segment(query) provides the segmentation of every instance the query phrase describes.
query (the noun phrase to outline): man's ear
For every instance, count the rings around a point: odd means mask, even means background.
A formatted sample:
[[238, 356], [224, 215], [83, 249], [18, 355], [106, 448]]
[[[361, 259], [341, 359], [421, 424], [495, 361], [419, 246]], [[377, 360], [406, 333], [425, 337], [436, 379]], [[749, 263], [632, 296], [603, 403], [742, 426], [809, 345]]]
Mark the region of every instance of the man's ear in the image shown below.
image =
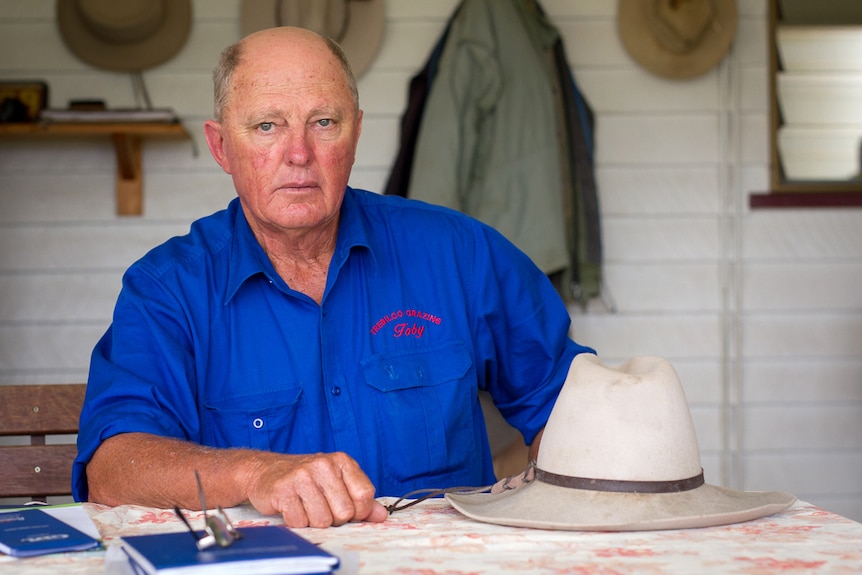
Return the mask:
[[204, 124], [204, 131], [207, 143], [212, 156], [227, 174], [231, 174], [230, 164], [224, 149], [224, 138], [222, 134], [222, 125], [213, 120], [207, 120]]
[[363, 110], [359, 109], [357, 112], [356, 127], [356, 132], [354, 148], [354, 157], [358, 147], [358, 143], [361, 135], [362, 129], [362, 125], [364, 114]]

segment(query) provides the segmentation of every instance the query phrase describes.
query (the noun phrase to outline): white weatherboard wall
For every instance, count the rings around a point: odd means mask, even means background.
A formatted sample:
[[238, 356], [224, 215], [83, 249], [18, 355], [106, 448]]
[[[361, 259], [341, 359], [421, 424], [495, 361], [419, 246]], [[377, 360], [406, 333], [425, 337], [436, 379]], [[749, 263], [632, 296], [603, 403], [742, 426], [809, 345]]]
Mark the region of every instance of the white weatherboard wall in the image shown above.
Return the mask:
[[[748, 210], [747, 193], [768, 189], [767, 25], [765, 0], [739, 0], [740, 22], [731, 54], [719, 67], [701, 78], [680, 82], [662, 80], [641, 69], [627, 56], [615, 32], [615, 2], [608, 0], [544, 0], [542, 4], [562, 33], [577, 80], [597, 115], [598, 173], [602, 205], [608, 291], [616, 305], [615, 314], [602, 305], [573, 313], [575, 339], [596, 347], [607, 362], [618, 363], [636, 355], [661, 355], [671, 360], [682, 377], [694, 415], [708, 481], [748, 489], [778, 489], [862, 521], [862, 212], [858, 209]], [[230, 181], [210, 159], [200, 129], [210, 112], [210, 72], [222, 47], [239, 38], [239, 0], [195, 0], [193, 33], [179, 56], [145, 75], [155, 106], [174, 106], [194, 135], [198, 156], [190, 142], [148, 140], [144, 145], [144, 216], [116, 217], [114, 211], [114, 160], [108, 139], [0, 140], [0, 384], [85, 381], [90, 351], [107, 326], [123, 270], [146, 250], [172, 235], [185, 232], [193, 219], [223, 207], [233, 195]], [[398, 126], [410, 77], [423, 63], [457, 1], [386, 0], [387, 27], [381, 54], [359, 82], [365, 122], [352, 184], [381, 191], [397, 148]], [[56, 33], [53, 0], [0, 0], [0, 79], [45, 79], [50, 85], [52, 106], [61, 107], [71, 98], [103, 97], [112, 107], [135, 105], [130, 80], [124, 75], [99, 71], [75, 59]]]

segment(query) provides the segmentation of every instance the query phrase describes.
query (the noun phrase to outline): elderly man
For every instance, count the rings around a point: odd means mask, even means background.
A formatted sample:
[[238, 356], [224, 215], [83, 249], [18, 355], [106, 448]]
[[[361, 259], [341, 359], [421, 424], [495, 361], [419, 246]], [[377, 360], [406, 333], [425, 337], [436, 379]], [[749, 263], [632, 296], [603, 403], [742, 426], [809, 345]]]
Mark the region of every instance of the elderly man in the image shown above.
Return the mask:
[[534, 449], [573, 356], [588, 350], [568, 338], [569, 317], [552, 286], [528, 258], [492, 229], [459, 213], [418, 202], [348, 188], [362, 121], [355, 80], [339, 46], [307, 30], [286, 27], [259, 31], [225, 50], [215, 73], [215, 120], [205, 123], [206, 138], [214, 159], [232, 177], [238, 197], [224, 210], [193, 223], [190, 233], [156, 248], [127, 270], [111, 326], [94, 350], [73, 481], [76, 498], [112, 505], [131, 503], [162, 507], [200, 508], [193, 471], [199, 471], [209, 506], [249, 503], [265, 514], [281, 514], [287, 525], [323, 527], [353, 521], [383, 521], [387, 512], [374, 496], [397, 496], [414, 489], [489, 484], [495, 479], [477, 391], [485, 390]]

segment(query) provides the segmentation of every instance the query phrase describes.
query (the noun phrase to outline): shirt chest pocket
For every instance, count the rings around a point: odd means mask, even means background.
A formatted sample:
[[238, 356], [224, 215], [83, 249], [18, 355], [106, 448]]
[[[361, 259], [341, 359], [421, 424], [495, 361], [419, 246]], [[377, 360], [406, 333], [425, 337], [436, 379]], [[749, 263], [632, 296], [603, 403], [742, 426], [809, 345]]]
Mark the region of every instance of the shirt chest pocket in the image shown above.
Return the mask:
[[376, 419], [393, 431], [383, 438], [383, 470], [398, 482], [445, 475], [466, 467], [475, 449], [476, 439], [473, 432], [473, 404], [477, 394], [472, 358], [464, 344], [451, 344], [441, 348], [406, 354], [390, 355], [376, 355], [361, 363], [365, 381], [372, 394]]
[[276, 391], [244, 396], [237, 396], [205, 403], [202, 417], [202, 436], [204, 444], [220, 447], [250, 448], [283, 452], [290, 441], [302, 389], [298, 386]]

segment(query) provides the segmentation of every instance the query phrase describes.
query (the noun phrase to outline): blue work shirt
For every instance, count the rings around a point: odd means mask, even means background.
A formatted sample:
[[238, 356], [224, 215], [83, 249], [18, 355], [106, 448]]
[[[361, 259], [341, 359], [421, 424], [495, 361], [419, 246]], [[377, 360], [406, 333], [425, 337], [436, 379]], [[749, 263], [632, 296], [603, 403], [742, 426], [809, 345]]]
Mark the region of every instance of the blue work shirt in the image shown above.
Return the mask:
[[400, 496], [414, 489], [487, 485], [495, 480], [478, 390], [488, 390], [501, 412], [529, 443], [545, 424], [574, 355], [588, 350], [568, 338], [569, 314], [549, 281], [523, 253], [491, 228], [457, 212], [422, 202], [347, 188], [341, 211], [338, 236], [321, 305], [291, 288], [280, 277], [252, 233], [237, 198], [224, 210], [195, 222], [186, 236], [172, 238], [131, 266], [125, 273], [112, 324], [93, 351], [73, 473], [74, 498], [87, 500], [86, 465], [102, 441], [121, 432], [144, 432], [216, 447], [251, 448], [285, 453], [344, 452], [355, 458], [376, 487], [378, 496]]

